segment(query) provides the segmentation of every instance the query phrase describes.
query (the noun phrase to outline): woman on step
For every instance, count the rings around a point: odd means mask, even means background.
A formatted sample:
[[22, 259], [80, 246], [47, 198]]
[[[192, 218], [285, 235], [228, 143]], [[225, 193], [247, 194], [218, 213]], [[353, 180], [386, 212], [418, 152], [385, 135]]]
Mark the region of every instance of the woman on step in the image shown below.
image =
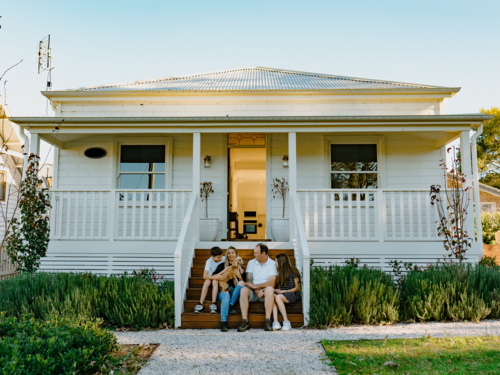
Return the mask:
[[272, 326], [273, 330], [280, 330], [281, 326], [278, 320], [278, 308], [283, 317], [283, 331], [287, 331], [291, 329], [291, 324], [288, 319], [285, 304], [289, 304], [291, 306], [301, 301], [300, 286], [300, 273], [297, 268], [292, 265], [288, 256], [284, 253], [277, 255], [275, 261], [278, 272], [277, 283], [277, 288], [275, 291], [275, 301], [276, 303], [273, 308], [273, 317], [274, 321]]
[[[218, 296], [218, 300], [221, 301], [221, 332], [228, 332], [227, 324], [228, 316], [229, 313], [233, 314], [237, 313], [234, 307], [239, 299], [240, 292], [244, 284], [246, 277], [244, 269], [240, 265], [240, 273], [243, 279], [244, 280], [235, 285], [233, 280], [228, 280], [229, 288], [228, 292], [219, 292]], [[222, 277], [218, 274], [228, 267], [235, 258], [239, 256], [237, 251], [233, 246], [229, 246], [225, 255], [225, 262], [219, 265], [212, 275], [207, 278], [211, 280], [222, 280]]]

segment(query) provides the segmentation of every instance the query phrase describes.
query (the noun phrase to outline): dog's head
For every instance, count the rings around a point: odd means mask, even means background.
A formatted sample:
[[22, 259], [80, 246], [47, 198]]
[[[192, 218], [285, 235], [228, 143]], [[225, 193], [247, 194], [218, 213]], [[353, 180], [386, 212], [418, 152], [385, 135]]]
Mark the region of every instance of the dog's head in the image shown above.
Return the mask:
[[244, 262], [243, 262], [242, 258], [238, 256], [238, 257], [235, 258], [231, 263], [232, 266], [236, 267], [242, 265], [243, 265]]

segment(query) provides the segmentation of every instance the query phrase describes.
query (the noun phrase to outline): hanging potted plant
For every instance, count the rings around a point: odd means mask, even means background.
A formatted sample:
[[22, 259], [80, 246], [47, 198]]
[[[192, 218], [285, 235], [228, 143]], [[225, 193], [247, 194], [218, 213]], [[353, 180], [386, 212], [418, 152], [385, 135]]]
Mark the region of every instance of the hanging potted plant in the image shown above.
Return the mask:
[[200, 197], [202, 202], [205, 202], [205, 218], [200, 219], [200, 241], [214, 241], [217, 236], [219, 225], [219, 218], [208, 218], [208, 199], [214, 192], [211, 182], [204, 182], [200, 184]]
[[272, 189], [273, 199], [282, 199], [283, 205], [283, 213], [281, 218], [272, 218], [271, 224], [271, 228], [272, 234], [274, 241], [283, 242], [289, 242], [289, 232], [290, 228], [289, 219], [285, 217], [285, 210], [286, 198], [288, 190], [289, 190], [288, 183], [285, 178], [280, 179], [275, 177], [273, 180]]

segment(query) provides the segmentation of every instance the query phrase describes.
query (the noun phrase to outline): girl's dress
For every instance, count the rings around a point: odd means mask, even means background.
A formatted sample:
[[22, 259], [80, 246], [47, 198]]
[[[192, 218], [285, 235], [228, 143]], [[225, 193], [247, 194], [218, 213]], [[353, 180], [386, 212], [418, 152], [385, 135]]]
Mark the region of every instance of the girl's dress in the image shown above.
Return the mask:
[[[290, 306], [292, 306], [296, 303], [301, 301], [301, 296], [300, 292], [284, 292], [286, 293], [282, 293], [289, 302]], [[289, 290], [295, 288], [295, 281], [294, 281], [298, 276], [299, 275], [291, 274], [288, 279], [285, 286], [281, 286], [280, 290], [284, 291]]]

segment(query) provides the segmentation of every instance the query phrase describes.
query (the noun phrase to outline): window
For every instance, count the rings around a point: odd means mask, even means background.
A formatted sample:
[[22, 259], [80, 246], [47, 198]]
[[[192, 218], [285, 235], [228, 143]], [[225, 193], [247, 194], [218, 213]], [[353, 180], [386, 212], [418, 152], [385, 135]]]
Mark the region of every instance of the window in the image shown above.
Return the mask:
[[378, 173], [377, 144], [331, 144], [331, 189], [374, 189], [378, 188]]
[[166, 189], [166, 145], [121, 145], [120, 153], [119, 174], [119, 189]]

